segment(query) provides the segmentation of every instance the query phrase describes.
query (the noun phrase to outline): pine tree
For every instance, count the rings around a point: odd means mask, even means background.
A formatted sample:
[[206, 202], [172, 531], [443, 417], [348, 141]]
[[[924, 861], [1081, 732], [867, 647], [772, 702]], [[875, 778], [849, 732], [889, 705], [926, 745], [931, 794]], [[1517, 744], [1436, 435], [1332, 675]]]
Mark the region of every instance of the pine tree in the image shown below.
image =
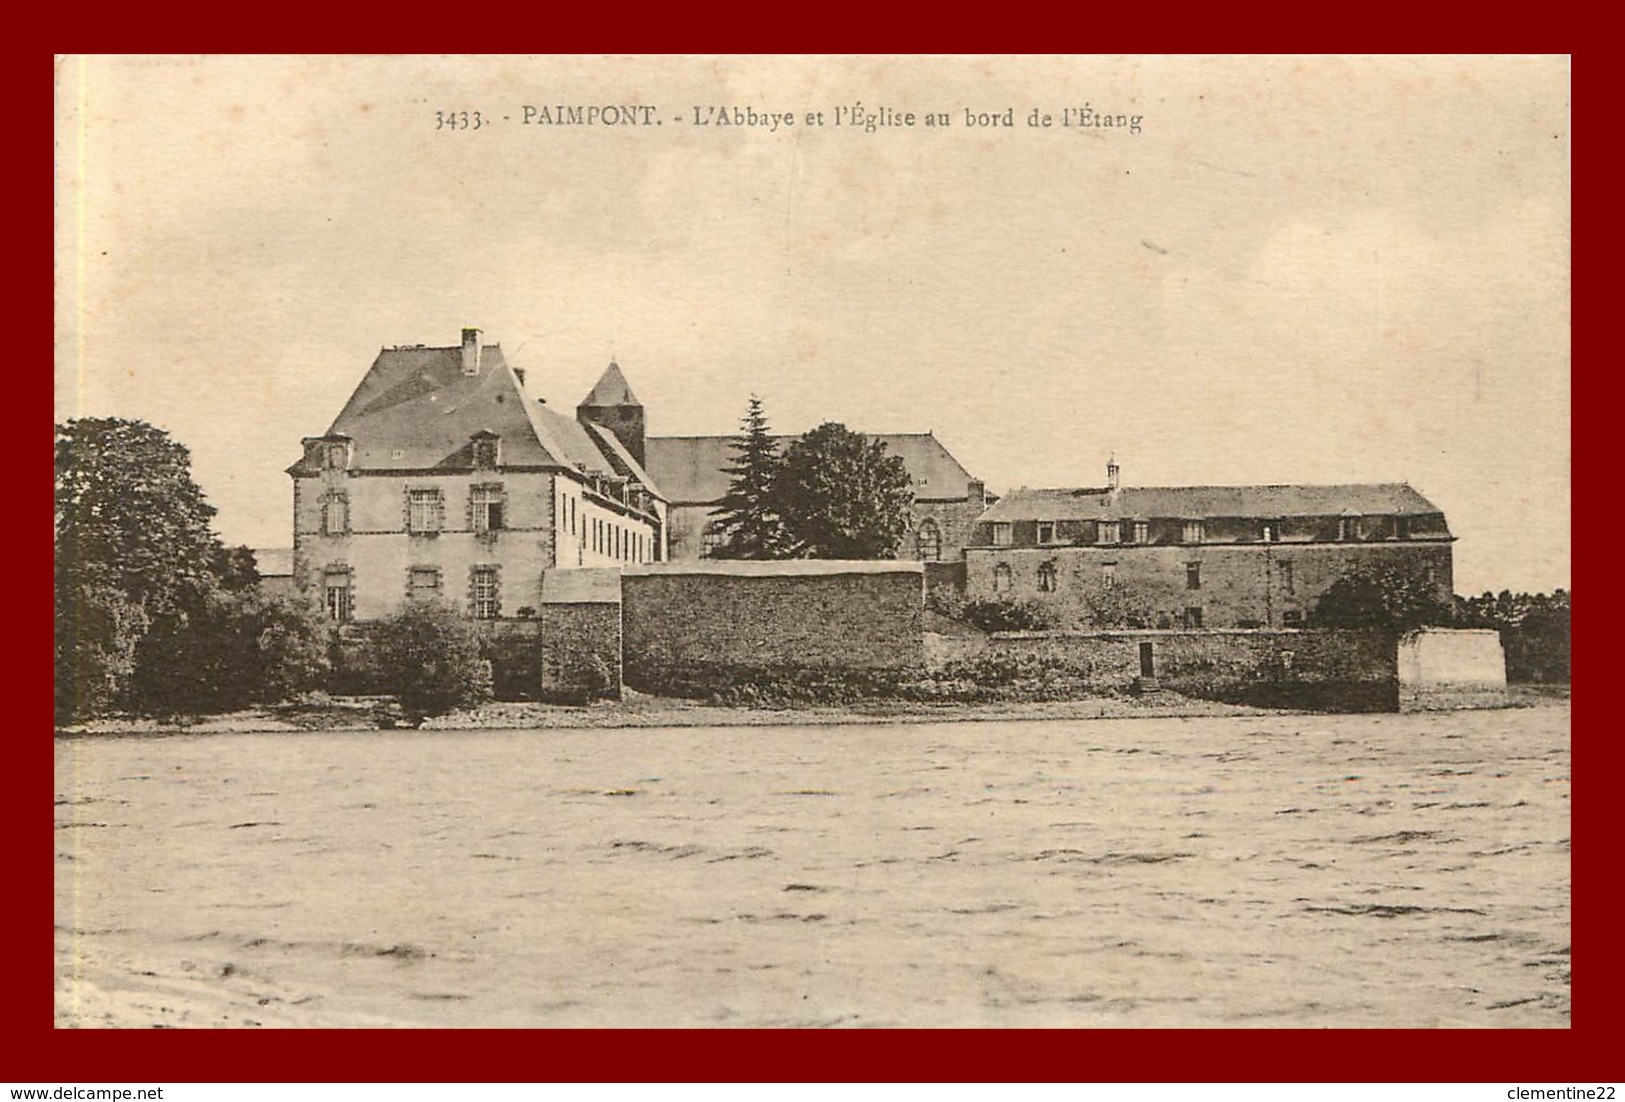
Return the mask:
[[723, 540], [711, 553], [712, 557], [731, 559], [770, 559], [784, 556], [783, 529], [774, 499], [775, 487], [781, 460], [777, 442], [771, 435], [761, 399], [753, 393], [741, 423], [742, 434], [730, 445], [735, 454], [731, 465], [724, 470], [730, 477], [729, 490], [713, 513], [713, 529], [721, 534]]

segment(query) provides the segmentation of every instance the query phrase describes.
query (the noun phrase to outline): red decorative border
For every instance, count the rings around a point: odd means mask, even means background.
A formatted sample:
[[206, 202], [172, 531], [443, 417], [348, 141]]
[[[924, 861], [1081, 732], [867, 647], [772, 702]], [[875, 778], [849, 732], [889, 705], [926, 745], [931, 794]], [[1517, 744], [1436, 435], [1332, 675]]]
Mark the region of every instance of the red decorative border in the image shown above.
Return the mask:
[[[1569, 1030], [1404, 1031], [524, 1031], [68, 1031], [52, 1027], [54, 985], [49, 667], [43, 642], [52, 601], [43, 581], [50, 569], [43, 516], [21, 526], [6, 550], [10, 619], [39, 629], [8, 634], [9, 685], [23, 707], [8, 732], [13, 766], [4, 815], [9, 890], [0, 910], [7, 936], [4, 1078], [14, 1082], [403, 1081], [1513, 1081], [1555, 1083], [1617, 1080], [1622, 994], [1619, 787], [1624, 780], [1619, 719], [1605, 712], [1597, 689], [1582, 690], [1573, 715], [1573, 1025]], [[1406, 7], [1324, 8], [1277, 14], [1265, 28], [1243, 26], [1240, 8], [1208, 8], [1199, 13], [1132, 6], [1080, 10], [1073, 31], [1059, 13], [997, 8], [844, 12], [828, 6], [738, 11], [680, 8], [614, 21], [614, 41], [594, 8], [480, 14], [475, 42], [553, 52], [935, 52], [1184, 51], [1568, 53], [1575, 35], [1551, 9], [1520, 19]], [[316, 27], [326, 50], [446, 52], [473, 44], [446, 11], [400, 12], [383, 26], [370, 10], [327, 7], [319, 14], [283, 8], [269, 21], [255, 8], [235, 16], [217, 7], [199, 21], [178, 12], [166, 28], [149, 7], [110, 13], [59, 7], [78, 47], [114, 51], [310, 51]], [[1579, 358], [1587, 343], [1577, 339], [1576, 486], [1592, 486], [1618, 463], [1600, 444], [1619, 431], [1606, 390], [1614, 370]], [[1607, 594], [1584, 587], [1576, 662], [1588, 687], [1608, 676]], [[43, 195], [29, 195], [12, 220], [11, 233], [33, 239], [12, 255], [43, 260], [53, 243]], [[44, 56], [15, 61], [8, 77], [34, 108], [12, 112], [13, 131], [41, 124]], [[19, 355], [7, 382], [14, 410], [49, 404], [50, 373]], [[26, 468], [44, 460], [27, 413], [17, 419]], [[35, 162], [7, 176], [16, 191], [45, 186], [44, 167]], [[34, 312], [15, 311], [15, 338], [27, 349], [31, 322], [51, 309], [45, 302]], [[23, 502], [45, 496], [44, 470], [14, 488]], [[1611, 273], [1596, 262], [1576, 289], [1609, 287]], [[1589, 566], [1601, 540], [1575, 540], [1576, 560]], [[43, 272], [33, 268], [19, 290], [41, 295]], [[575, 29], [559, 29], [572, 10], [581, 18]], [[552, 40], [539, 40], [528, 29], [544, 24]]]

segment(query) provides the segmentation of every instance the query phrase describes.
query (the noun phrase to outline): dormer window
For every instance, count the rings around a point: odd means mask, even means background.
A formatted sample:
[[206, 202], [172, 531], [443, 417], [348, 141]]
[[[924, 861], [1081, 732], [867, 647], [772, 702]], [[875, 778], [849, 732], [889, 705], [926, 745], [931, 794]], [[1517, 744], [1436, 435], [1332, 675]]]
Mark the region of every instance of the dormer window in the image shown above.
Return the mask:
[[1278, 539], [1279, 532], [1277, 523], [1270, 521], [1265, 521], [1260, 526], [1260, 540], [1265, 543], [1274, 542]]
[[1204, 534], [1203, 522], [1199, 520], [1185, 520], [1182, 526], [1182, 542], [1189, 544], [1199, 544], [1203, 542]]
[[1097, 543], [1104, 544], [1116, 544], [1120, 542], [1121, 531], [1120, 522], [1115, 520], [1097, 521], [1096, 530]]
[[1049, 544], [1055, 541], [1055, 522], [1038, 521], [1036, 528], [1036, 541], [1040, 544]]
[[1362, 540], [1364, 533], [1363, 518], [1359, 516], [1345, 516], [1339, 518], [1338, 540], [1343, 541]]
[[1012, 526], [1010, 522], [992, 522], [991, 526], [991, 538], [993, 546], [1010, 546], [1012, 542]]
[[1411, 517], [1402, 515], [1394, 517], [1394, 533], [1396, 539], [1407, 540], [1411, 538]]
[[1138, 544], [1145, 544], [1149, 543], [1149, 521], [1133, 521], [1132, 528], [1131, 542]]
[[475, 435], [472, 442], [473, 466], [477, 469], [492, 469], [498, 466], [500, 461], [500, 437], [493, 433], [483, 432]]
[[347, 442], [327, 442], [323, 447], [323, 468], [330, 471], [342, 471], [348, 469], [350, 449]]

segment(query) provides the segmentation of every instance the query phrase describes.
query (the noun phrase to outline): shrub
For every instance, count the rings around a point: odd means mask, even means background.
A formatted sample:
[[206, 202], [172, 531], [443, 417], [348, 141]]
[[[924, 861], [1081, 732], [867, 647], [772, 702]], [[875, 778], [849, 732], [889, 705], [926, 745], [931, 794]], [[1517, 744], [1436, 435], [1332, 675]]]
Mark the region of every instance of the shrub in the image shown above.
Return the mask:
[[284, 701], [325, 687], [331, 672], [332, 624], [319, 610], [305, 602], [283, 597], [262, 598], [258, 600], [257, 614], [254, 618], [256, 651], [257, 698], [265, 702]]
[[373, 634], [378, 670], [384, 684], [396, 694], [403, 711], [412, 716], [430, 716], [486, 703], [493, 698], [492, 665], [484, 653], [481, 635], [453, 606], [441, 601], [412, 602], [398, 613], [379, 622]]
[[960, 607], [958, 617], [985, 632], [1012, 631], [1050, 630], [1057, 626], [1056, 618], [1050, 610], [1035, 600], [1018, 601], [1006, 598], [968, 600]]
[[780, 666], [750, 667], [708, 663], [675, 664], [663, 663], [628, 670], [628, 681], [638, 690], [661, 695], [682, 697], [731, 706], [771, 706], [842, 704], [897, 697], [902, 674], [888, 670]]

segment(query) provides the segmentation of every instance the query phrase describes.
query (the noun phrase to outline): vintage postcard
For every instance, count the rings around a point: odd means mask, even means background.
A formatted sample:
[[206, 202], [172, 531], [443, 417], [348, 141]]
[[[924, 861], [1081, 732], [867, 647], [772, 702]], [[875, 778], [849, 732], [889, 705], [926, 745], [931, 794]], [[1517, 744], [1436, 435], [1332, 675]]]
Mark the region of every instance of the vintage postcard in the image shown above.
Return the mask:
[[61, 1027], [1569, 1027], [1570, 60], [1558, 56], [1207, 57], [69, 56], [56, 71], [56, 1024]]

